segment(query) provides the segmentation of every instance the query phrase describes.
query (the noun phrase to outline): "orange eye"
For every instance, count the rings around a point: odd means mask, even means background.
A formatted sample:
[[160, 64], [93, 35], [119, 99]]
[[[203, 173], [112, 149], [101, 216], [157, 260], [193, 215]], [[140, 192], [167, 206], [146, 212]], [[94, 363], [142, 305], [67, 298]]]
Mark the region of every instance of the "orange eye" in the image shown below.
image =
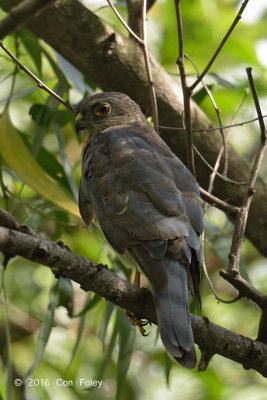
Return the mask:
[[110, 104], [106, 103], [101, 103], [96, 106], [94, 110], [94, 114], [97, 116], [104, 116], [110, 113], [111, 109], [111, 108]]

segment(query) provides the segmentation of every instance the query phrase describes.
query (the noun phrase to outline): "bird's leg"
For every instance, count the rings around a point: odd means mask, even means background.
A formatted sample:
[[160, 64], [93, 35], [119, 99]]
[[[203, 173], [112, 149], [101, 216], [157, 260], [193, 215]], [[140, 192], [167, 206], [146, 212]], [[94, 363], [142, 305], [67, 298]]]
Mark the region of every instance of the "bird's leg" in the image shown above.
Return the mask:
[[[126, 314], [133, 325], [137, 326], [142, 336], [146, 336], [151, 332], [146, 333], [146, 331], [144, 327], [145, 326], [149, 323], [147, 320], [141, 319], [138, 317], [132, 312], [128, 310], [124, 310], [125, 314]], [[140, 273], [136, 267], [136, 269], [134, 274], [133, 285], [140, 287]]]

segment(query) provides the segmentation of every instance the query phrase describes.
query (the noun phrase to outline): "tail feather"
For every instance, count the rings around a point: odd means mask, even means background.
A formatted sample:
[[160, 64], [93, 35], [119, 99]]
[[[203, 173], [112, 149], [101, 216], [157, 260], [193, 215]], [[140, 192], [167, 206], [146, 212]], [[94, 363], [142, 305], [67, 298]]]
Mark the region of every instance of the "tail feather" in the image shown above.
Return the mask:
[[194, 346], [194, 342], [192, 330], [188, 296], [188, 274], [185, 266], [180, 263], [179, 260], [170, 258], [166, 255], [162, 260], [168, 275], [168, 284], [166, 288], [163, 292], [154, 291], [154, 295], [156, 304], [157, 315], [160, 329], [160, 333], [162, 341], [167, 350], [179, 363], [188, 368], [194, 368], [196, 364], [196, 358]]

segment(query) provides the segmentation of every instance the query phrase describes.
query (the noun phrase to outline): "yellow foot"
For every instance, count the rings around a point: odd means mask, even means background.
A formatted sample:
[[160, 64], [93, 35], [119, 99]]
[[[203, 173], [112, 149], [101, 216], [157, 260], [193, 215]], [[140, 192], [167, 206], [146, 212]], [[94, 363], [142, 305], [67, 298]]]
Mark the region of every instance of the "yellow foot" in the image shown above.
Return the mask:
[[134, 326], [137, 326], [139, 330], [143, 337], [144, 336], [148, 336], [150, 332], [146, 333], [146, 331], [144, 327], [145, 326], [149, 324], [151, 325], [148, 320], [141, 319], [138, 317], [132, 312], [128, 310], [124, 310], [124, 312], [128, 317], [128, 318]]

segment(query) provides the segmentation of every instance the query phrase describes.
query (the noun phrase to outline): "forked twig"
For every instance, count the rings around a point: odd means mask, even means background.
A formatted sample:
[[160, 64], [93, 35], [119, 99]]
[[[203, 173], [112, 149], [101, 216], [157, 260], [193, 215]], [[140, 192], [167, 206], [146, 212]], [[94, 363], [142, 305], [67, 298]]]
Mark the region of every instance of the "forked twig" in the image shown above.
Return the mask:
[[158, 133], [159, 128], [158, 119], [158, 115], [157, 102], [155, 90], [152, 74], [150, 62], [149, 57], [149, 53], [147, 45], [146, 17], [147, 4], [147, 0], [142, 0], [142, 39], [137, 35], [124, 20], [112, 3], [111, 0], [106, 0], [122, 24], [132, 37], [141, 45], [144, 56], [145, 65], [148, 81], [151, 104], [152, 112], [152, 117], [154, 124], [154, 128]]
[[247, 75], [252, 93], [255, 106], [258, 117], [260, 128], [261, 136], [261, 140], [259, 148], [257, 152], [249, 181], [249, 185], [248, 190], [236, 218], [234, 232], [231, 249], [229, 257], [229, 262], [227, 272], [230, 273], [239, 273], [239, 267], [241, 252], [242, 245], [244, 238], [248, 215], [252, 199], [255, 192], [255, 188], [256, 182], [261, 164], [263, 159], [264, 153], [267, 143], [267, 135], [256, 90], [252, 74], [252, 68], [246, 68]]
[[187, 167], [195, 177], [195, 164], [194, 160], [193, 137], [192, 133], [191, 110], [191, 103], [190, 105], [192, 91], [190, 89], [187, 84], [186, 72], [185, 71], [184, 61], [185, 55], [184, 56], [183, 34], [182, 21], [180, 5], [180, 0], [175, 0], [175, 4], [177, 24], [178, 35], [179, 51], [179, 56], [176, 62], [179, 68], [182, 88], [184, 104], [184, 123], [186, 131], [186, 140], [187, 162]]
[[234, 20], [226, 34], [222, 40], [214, 54], [211, 58], [209, 62], [203, 71], [196, 80], [190, 87], [190, 89], [192, 92], [199, 83], [200, 83], [203, 78], [207, 73], [213, 64], [230, 35], [233, 31], [240, 19], [241, 19], [243, 11], [244, 11], [249, 1], [250, 0], [245, 0], [242, 4]]

